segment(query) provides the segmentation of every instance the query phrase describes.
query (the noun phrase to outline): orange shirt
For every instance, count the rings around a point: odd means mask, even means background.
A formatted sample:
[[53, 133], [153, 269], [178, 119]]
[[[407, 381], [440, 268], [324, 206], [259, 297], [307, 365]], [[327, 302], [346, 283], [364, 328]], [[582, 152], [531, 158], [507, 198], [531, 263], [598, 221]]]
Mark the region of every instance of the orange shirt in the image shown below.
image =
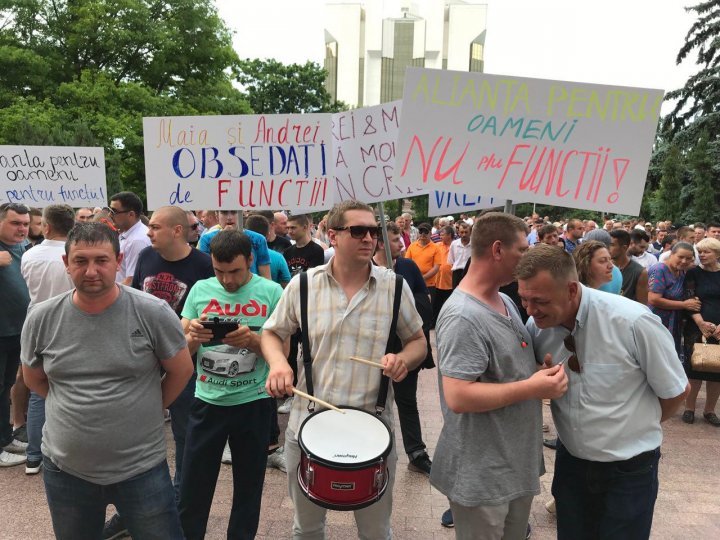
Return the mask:
[[442, 241], [436, 244], [439, 248], [441, 259], [440, 269], [437, 275], [436, 288], [444, 290], [448, 290], [452, 289], [452, 265], [448, 263], [448, 255], [450, 247], [450, 244], [445, 245]]
[[[435, 264], [441, 265], [443, 261], [437, 244], [430, 242], [426, 246], [421, 246], [417, 240], [410, 245], [406, 251], [405, 256], [415, 262], [423, 275], [431, 270]], [[435, 287], [438, 274], [436, 274], [432, 277], [425, 280], [428, 287]]]

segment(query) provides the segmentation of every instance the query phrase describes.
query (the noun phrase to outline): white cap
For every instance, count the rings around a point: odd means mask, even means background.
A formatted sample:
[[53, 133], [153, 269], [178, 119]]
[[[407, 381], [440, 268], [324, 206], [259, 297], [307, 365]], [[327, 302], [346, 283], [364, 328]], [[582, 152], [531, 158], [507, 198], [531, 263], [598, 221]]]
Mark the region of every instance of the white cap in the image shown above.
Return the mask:
[[448, 215], [445, 219], [449, 221], [455, 221], [454, 217], [451, 214], [449, 217]]

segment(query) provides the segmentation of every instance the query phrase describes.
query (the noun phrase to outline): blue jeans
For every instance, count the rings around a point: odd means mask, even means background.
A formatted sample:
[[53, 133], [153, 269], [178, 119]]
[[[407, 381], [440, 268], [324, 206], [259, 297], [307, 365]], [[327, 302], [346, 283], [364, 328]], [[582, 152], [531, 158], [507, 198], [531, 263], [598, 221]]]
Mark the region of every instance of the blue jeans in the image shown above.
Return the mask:
[[26, 454], [28, 461], [38, 461], [42, 460], [41, 444], [42, 440], [42, 431], [45, 421], [45, 399], [36, 393], [31, 391], [29, 400], [26, 427], [27, 425], [28, 446], [26, 450]]
[[573, 457], [559, 441], [556, 456], [552, 493], [556, 500], [557, 516], [557, 540], [606, 540], [640, 540], [649, 538], [658, 488], [658, 464], [660, 456], [659, 448], [638, 455], [625, 461], [609, 462], [594, 462]]
[[175, 474], [173, 479], [176, 501], [179, 501], [180, 485], [181, 485], [183, 466], [183, 459], [190, 409], [194, 399], [197, 375], [195, 370], [186, 386], [173, 403], [168, 407], [171, 414], [171, 427], [175, 443]]
[[167, 462], [162, 462], [143, 473], [124, 481], [108, 485], [95, 484], [61, 471], [48, 457], [44, 457], [44, 482], [55, 535], [58, 540], [96, 540], [102, 537], [107, 504], [114, 504], [122, 515], [125, 524], [134, 540], [174, 540], [183, 538]]
[[11, 443], [13, 439], [13, 430], [10, 421], [10, 392], [12, 387], [15, 382], [18, 368], [20, 361], [20, 336], [0, 337], [0, 450], [5, 446]]

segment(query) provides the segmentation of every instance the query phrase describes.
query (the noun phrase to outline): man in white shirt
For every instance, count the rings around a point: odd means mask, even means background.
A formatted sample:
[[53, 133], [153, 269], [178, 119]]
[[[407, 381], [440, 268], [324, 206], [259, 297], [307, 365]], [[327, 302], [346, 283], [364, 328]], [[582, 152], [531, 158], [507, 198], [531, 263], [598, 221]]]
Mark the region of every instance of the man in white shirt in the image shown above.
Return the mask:
[[[55, 204], [44, 208], [42, 219], [42, 233], [45, 238], [43, 242], [25, 253], [21, 260], [21, 272], [28, 286], [31, 306], [72, 289], [73, 284], [66, 270], [62, 257], [65, 253], [65, 243], [69, 232], [75, 224], [75, 213], [69, 205]], [[38, 394], [31, 391], [28, 405], [26, 426], [28, 438], [26, 453], [27, 459], [25, 473], [31, 475], [39, 473], [42, 465], [42, 453], [40, 447], [42, 439], [42, 429], [45, 422], [45, 400]]]
[[451, 264], [452, 276], [452, 286], [454, 290], [460, 282], [466, 265], [471, 253], [470, 238], [471, 227], [465, 223], [459, 223], [457, 227], [458, 238], [451, 243], [448, 254], [447, 262]]
[[657, 257], [647, 251], [650, 239], [646, 232], [643, 230], [635, 229], [630, 233], [630, 244], [628, 249], [628, 253], [632, 259], [642, 265], [646, 269], [658, 262]]
[[110, 207], [112, 211], [112, 218], [120, 232], [120, 250], [123, 256], [119, 271], [116, 276], [116, 281], [126, 285], [131, 284], [139, 254], [144, 248], [150, 246], [151, 242], [147, 235], [148, 227], [143, 224], [140, 219], [143, 209], [143, 204], [140, 198], [133, 192], [126, 191], [117, 193], [110, 198]]

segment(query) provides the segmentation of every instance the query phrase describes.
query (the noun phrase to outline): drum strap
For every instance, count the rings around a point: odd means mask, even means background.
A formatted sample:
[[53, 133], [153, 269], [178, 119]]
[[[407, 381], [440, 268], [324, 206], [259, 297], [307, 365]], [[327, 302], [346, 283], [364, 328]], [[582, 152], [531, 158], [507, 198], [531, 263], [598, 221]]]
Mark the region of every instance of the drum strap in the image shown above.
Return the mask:
[[[300, 273], [300, 297], [301, 319], [301, 336], [303, 361], [306, 383], [306, 389], [309, 394], [314, 396], [314, 390], [312, 372], [312, 362], [311, 351], [309, 342], [308, 309], [308, 279], [307, 272]], [[309, 401], [308, 406], [308, 411], [312, 413], [315, 406], [314, 402]]]
[[[314, 395], [314, 390], [312, 372], [312, 358], [309, 340], [308, 321], [308, 278], [306, 272], [301, 272], [300, 277], [300, 298], [301, 320], [301, 334], [303, 361], [306, 383], [306, 390], [310, 395]], [[385, 351], [386, 355], [392, 350], [396, 339], [396, 332], [404, 278], [400, 275], [396, 275], [394, 293], [392, 319]], [[388, 392], [390, 379], [381, 373], [381, 379], [376, 406], [376, 414], [381, 415], [384, 410]], [[314, 402], [310, 401], [307, 408], [309, 412], [314, 412]]]
[[[392, 318], [388, 339], [386, 346], [385, 355], [394, 350], [394, 344], [397, 338], [396, 334], [399, 311], [402, 294], [403, 283], [404, 279], [401, 275], [396, 274]], [[376, 403], [376, 413], [379, 417], [384, 411], [389, 387], [390, 378], [380, 373], [381, 379], [378, 397]]]

